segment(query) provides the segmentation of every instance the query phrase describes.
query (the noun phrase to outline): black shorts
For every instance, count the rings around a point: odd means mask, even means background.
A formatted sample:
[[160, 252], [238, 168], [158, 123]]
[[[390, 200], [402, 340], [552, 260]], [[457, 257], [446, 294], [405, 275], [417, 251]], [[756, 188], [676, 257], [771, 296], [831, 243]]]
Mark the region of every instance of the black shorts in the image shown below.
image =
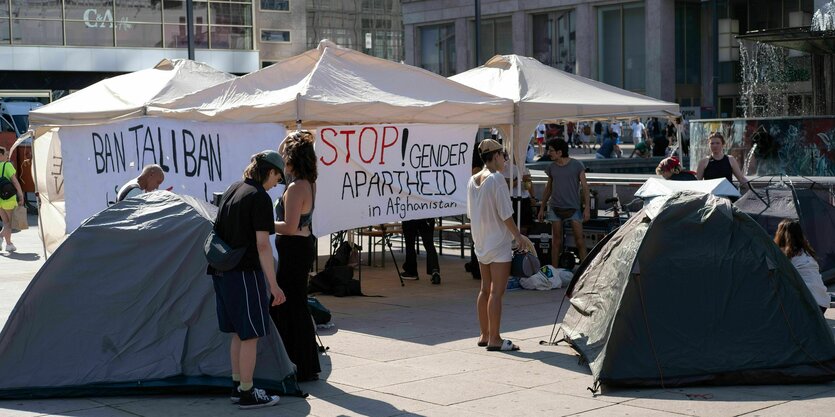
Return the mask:
[[241, 340], [245, 340], [263, 337], [269, 334], [269, 329], [274, 324], [270, 321], [269, 310], [271, 293], [268, 288], [262, 271], [241, 271], [233, 270], [224, 272], [222, 276], [214, 276], [213, 281], [216, 297], [218, 322], [220, 331], [226, 333], [236, 333]]
[[521, 221], [520, 225], [525, 228], [528, 228], [532, 223], [533, 219], [533, 215], [530, 198], [528, 197], [511, 197], [513, 212], [514, 212], [513, 217], [514, 223], [517, 218], [517, 202], [521, 201]]

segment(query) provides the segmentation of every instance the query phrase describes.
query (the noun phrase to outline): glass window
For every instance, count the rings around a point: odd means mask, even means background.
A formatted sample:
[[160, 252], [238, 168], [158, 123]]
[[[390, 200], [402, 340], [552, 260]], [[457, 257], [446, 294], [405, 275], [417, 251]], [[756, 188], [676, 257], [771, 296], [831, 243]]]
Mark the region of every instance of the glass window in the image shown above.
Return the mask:
[[252, 37], [252, 28], [233, 26], [209, 26], [209, 47], [212, 49], [228, 49], [239, 50], [252, 49], [253, 42]]
[[163, 46], [162, 29], [162, 24], [137, 24], [135, 22], [129, 30], [116, 30], [116, 47], [154, 47], [159, 48]]
[[[188, 46], [187, 25], [174, 25], [166, 24], [163, 29], [164, 35], [164, 44], [166, 48], [185, 48]], [[208, 48], [208, 25], [195, 25], [194, 42], [196, 48]]]
[[[513, 50], [512, 22], [511, 17], [481, 19], [480, 44], [480, 52], [479, 57], [481, 62], [476, 65], [481, 65], [495, 55], [504, 54], [511, 54]], [[470, 26], [470, 50], [473, 51], [471, 58], [474, 63], [475, 59], [475, 46], [474, 19]]]
[[599, 11], [598, 24], [599, 38], [599, 73], [600, 81], [614, 86], [623, 87], [623, 82], [622, 72], [623, 60], [622, 29], [621, 10], [619, 6], [613, 7], [601, 7]]
[[114, 32], [112, 27], [112, 23], [105, 23], [95, 24], [92, 28], [90, 22], [69, 21], [65, 22], [66, 28], [67, 45], [74, 46], [114, 46]]
[[14, 19], [12, 22], [13, 43], [21, 45], [63, 45], [63, 39], [62, 22], [59, 20], [42, 20], [20, 19]]
[[[177, 0], [164, 0], [163, 4], [164, 14], [164, 23], [186, 23], [186, 2]], [[195, 20], [195, 24], [208, 24], [208, 3], [202, 2], [193, 2], [193, 15]]]
[[[15, 18], [59, 19], [62, 18], [62, 0], [40, 0], [36, 2], [23, 0], [12, 0], [11, 5], [11, 15]], [[100, 1], [107, 2], [106, 0], [95, 0], [90, 3], [96, 4]], [[95, 8], [99, 6], [94, 5], [89, 7]]]
[[542, 63], [551, 66], [555, 63], [554, 55], [552, 51], [552, 44], [553, 22], [551, 14], [538, 14], [533, 16], [533, 56]]
[[420, 28], [420, 67], [444, 76], [450, 76], [455, 74], [455, 63], [456, 59], [455, 42], [455, 33], [453, 24], [445, 24], [441, 25], [427, 26]]
[[290, 32], [285, 30], [277, 30], [265, 29], [261, 31], [261, 42], [290, 42]]
[[10, 33], [10, 20], [8, 19], [0, 18], [0, 44], [9, 44], [11, 40]]
[[270, 11], [289, 11], [289, 0], [260, 0], [260, 9]]
[[210, 3], [210, 24], [217, 25], [229, 25], [252, 26], [251, 4], [231, 3]]
[[0, 0], [0, 17], [8, 18], [9, 16], [9, 0]]
[[599, 74], [601, 81], [619, 87], [635, 91], [643, 91], [646, 87], [646, 66], [645, 21], [644, 6], [641, 2], [631, 4], [602, 7], [598, 9], [599, 43]]
[[645, 20], [643, 3], [635, 5], [623, 5], [624, 60], [623, 64], [624, 82], [623, 88], [635, 91], [640, 91], [645, 89], [646, 85], [646, 57], [645, 34]]
[[533, 48], [534, 56], [542, 63], [571, 73], [575, 72], [576, 62], [576, 54], [575, 50], [576, 40], [576, 16], [573, 10], [533, 15]]
[[133, 22], [160, 23], [162, 19], [161, 6], [160, 1], [138, 2], [133, 1], [127, 2], [116, 0], [115, 20], [120, 21]]
[[675, 23], [676, 27], [675, 31], [676, 80], [676, 84], [700, 84], [701, 33], [700, 24], [700, 4], [692, 3], [676, 2]]

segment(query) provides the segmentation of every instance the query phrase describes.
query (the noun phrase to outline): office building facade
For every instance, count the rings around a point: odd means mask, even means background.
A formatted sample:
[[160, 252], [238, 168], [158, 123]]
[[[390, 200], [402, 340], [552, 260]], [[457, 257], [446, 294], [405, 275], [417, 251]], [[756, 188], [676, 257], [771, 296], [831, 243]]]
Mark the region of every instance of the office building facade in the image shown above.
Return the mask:
[[[475, 0], [402, 0], [406, 62], [446, 76], [462, 72], [484, 63], [495, 54], [516, 54], [533, 57], [550, 66], [663, 100], [677, 102], [689, 117], [740, 117], [739, 95], [741, 72], [739, 47], [734, 35], [753, 30], [809, 25], [813, 11], [823, 5], [823, 0], [654, 0], [631, 1], [529, 0], [523, 2], [510, 0], [480, 0], [480, 53], [475, 53]], [[800, 112], [810, 100], [811, 84], [805, 67], [808, 55], [789, 53], [788, 62], [793, 72], [788, 78], [789, 98]]]

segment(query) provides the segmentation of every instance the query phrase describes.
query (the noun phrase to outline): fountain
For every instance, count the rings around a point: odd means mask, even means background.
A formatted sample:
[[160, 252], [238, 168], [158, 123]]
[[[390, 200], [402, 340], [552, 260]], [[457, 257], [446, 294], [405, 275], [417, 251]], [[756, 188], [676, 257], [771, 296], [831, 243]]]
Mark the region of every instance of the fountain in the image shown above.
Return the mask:
[[[727, 153], [742, 161], [744, 173], [750, 177], [776, 175], [835, 176], [835, 0], [826, 4], [815, 13], [810, 26], [752, 31], [739, 36], [741, 65], [740, 104], [744, 118], [740, 119], [691, 120], [691, 149], [694, 155], [708, 155], [707, 142], [696, 138], [707, 138], [711, 131], [725, 132]], [[790, 58], [789, 49], [807, 52], [812, 58], [806, 58], [812, 83], [812, 107], [810, 113], [799, 106], [790, 106], [789, 93], [797, 59]], [[693, 157], [689, 168], [694, 169], [700, 158]]]

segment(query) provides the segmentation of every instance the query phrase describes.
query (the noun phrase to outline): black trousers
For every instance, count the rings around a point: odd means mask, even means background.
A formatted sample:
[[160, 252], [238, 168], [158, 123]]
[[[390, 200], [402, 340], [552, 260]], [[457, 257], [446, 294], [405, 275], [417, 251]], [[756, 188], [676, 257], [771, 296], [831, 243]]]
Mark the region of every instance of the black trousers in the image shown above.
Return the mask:
[[438, 256], [434, 244], [433, 233], [434, 235], [435, 219], [433, 218], [427, 219], [410, 220], [402, 222], [403, 233], [405, 241], [406, 251], [406, 258], [403, 267], [404, 273], [417, 274], [416, 237], [420, 236], [424, 248], [426, 252], [427, 261], [426, 268], [426, 274], [431, 274], [436, 271], [439, 271], [439, 265]]

